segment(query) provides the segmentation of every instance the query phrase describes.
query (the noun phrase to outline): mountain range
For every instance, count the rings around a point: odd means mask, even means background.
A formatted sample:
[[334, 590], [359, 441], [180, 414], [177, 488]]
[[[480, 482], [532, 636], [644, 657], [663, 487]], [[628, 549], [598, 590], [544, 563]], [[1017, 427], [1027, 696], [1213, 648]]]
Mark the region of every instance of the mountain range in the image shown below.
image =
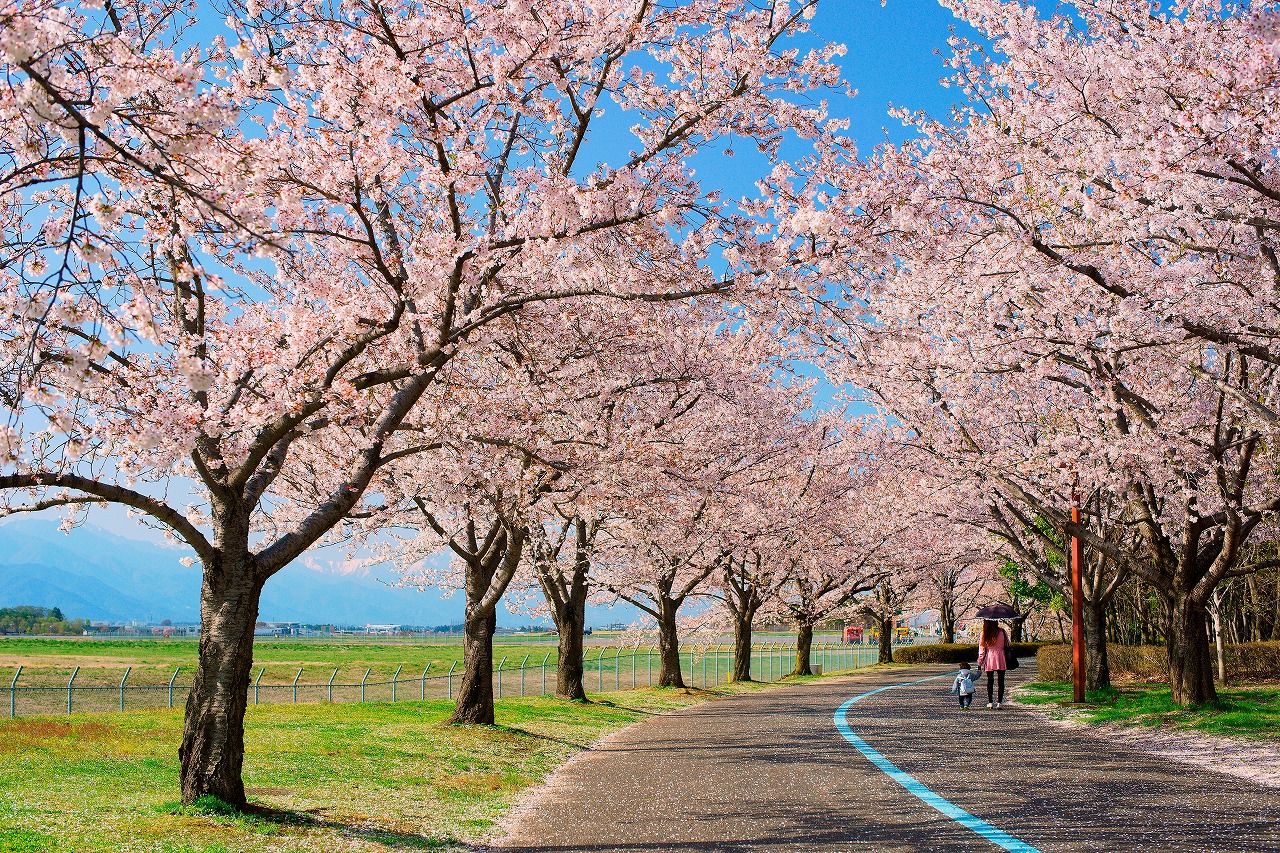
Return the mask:
[[[97, 621], [170, 620], [181, 623], [199, 622], [200, 568], [182, 566], [180, 558], [191, 555], [189, 549], [128, 538], [88, 524], [63, 534], [54, 519], [27, 518], [0, 525], [0, 607], [23, 604], [59, 608], [70, 618], [86, 618]], [[260, 611], [261, 620], [352, 625], [392, 623], [430, 626], [461, 622], [463, 609], [461, 594], [445, 600], [439, 591], [390, 587], [390, 570], [345, 573], [307, 566], [298, 560], [275, 575], [265, 584]], [[503, 624], [526, 624], [530, 618], [509, 616]]]
[[[66, 617], [115, 622], [132, 621], [190, 623], [199, 622], [200, 568], [179, 563], [192, 552], [185, 547], [126, 537], [96, 526], [84, 525], [65, 533], [58, 529], [58, 519], [34, 516], [0, 523], [0, 607], [27, 605], [60, 608]], [[461, 592], [447, 599], [439, 589], [393, 588], [394, 572], [384, 567], [352, 572], [326, 568], [317, 554], [282, 568], [264, 586], [259, 616], [260, 620], [342, 625], [393, 624], [432, 626], [462, 623], [465, 602]], [[588, 607], [587, 624], [600, 626], [634, 621], [639, 613], [628, 604]], [[512, 627], [548, 621], [498, 608], [498, 625]]]

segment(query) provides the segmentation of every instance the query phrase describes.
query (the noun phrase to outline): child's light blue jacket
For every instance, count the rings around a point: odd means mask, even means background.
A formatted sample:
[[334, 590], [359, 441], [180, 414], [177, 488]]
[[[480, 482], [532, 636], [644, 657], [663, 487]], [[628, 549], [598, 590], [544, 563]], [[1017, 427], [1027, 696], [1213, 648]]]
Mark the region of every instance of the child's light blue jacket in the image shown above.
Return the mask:
[[975, 693], [975, 689], [973, 681], [973, 671], [961, 669], [957, 674], [951, 690], [953, 694], [958, 692], [961, 695], [971, 695]]

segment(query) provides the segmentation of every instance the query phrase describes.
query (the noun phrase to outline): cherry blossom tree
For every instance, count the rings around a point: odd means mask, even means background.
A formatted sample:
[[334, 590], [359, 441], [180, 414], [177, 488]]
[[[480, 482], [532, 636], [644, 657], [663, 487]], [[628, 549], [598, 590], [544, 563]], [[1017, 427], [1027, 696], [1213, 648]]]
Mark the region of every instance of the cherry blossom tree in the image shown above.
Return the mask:
[[[0, 441], [5, 512], [117, 502], [150, 517], [192, 548], [204, 571], [200, 654], [180, 751], [183, 801], [210, 795], [242, 807], [243, 719], [259, 593], [268, 579], [351, 517], [367, 516], [382, 499], [367, 492], [384, 468], [430, 447], [403, 428], [457, 358], [485, 342], [497, 322], [544, 303], [578, 299], [654, 301], [736, 291], [735, 305], [765, 293], [754, 232], [694, 179], [688, 157], [728, 132], [751, 138], [774, 157], [785, 132], [813, 136], [824, 115], [794, 95], [836, 82], [835, 48], [789, 49], [809, 7], [697, 0], [670, 6], [625, 1], [549, 6], [354, 2], [229, 2], [221, 32], [193, 5], [117, 0], [100, 7], [56, 0], [14, 0], [1, 6], [0, 205], [6, 232], [0, 286], [1, 399], [9, 411]], [[585, 159], [601, 114], [616, 107], [633, 127], [634, 150], [611, 165]], [[711, 276], [702, 263], [712, 246], [741, 246], [727, 275]], [[190, 507], [167, 489], [174, 477], [196, 484]], [[294, 502], [289, 493], [309, 479], [313, 499]]]
[[[820, 276], [848, 283], [838, 298], [822, 302], [835, 377], [867, 389], [943, 461], [974, 477], [995, 505], [1019, 503], [1027, 519], [1044, 519], [1063, 540], [1071, 535], [1154, 585], [1163, 599], [1174, 697], [1187, 705], [1214, 698], [1205, 627], [1206, 607], [1217, 583], [1241, 571], [1242, 548], [1279, 510], [1271, 460], [1274, 310], [1266, 296], [1274, 287], [1275, 60], [1271, 5], [1244, 12], [1196, 2], [1174, 15], [1142, 2], [1074, 3], [1071, 12], [1045, 17], [1023, 4], [977, 0], [950, 6], [993, 42], [993, 54], [957, 38], [951, 64], [965, 101], [946, 122], [900, 111], [920, 138], [854, 162], [847, 141], [822, 147], [802, 181], [784, 167], [774, 174], [779, 221]], [[1068, 507], [1077, 490], [1088, 508], [1115, 504], [1137, 537], [1116, 536], [1070, 518]]]
[[854, 419], [844, 423], [842, 415], [825, 418], [818, 445], [807, 447], [807, 457], [775, 491], [780, 509], [790, 514], [788, 521], [779, 520], [778, 546], [769, 553], [779, 579], [774, 611], [795, 625], [797, 633], [794, 675], [812, 675], [810, 653], [815, 625], [853, 613], [855, 598], [881, 584], [888, 570], [885, 563], [892, 541], [910, 521], [910, 512], [903, 513], [896, 443], [893, 434], [873, 419]]
[[756, 353], [755, 357], [718, 360], [719, 370], [700, 385], [696, 406], [667, 424], [668, 434], [650, 444], [650, 455], [635, 476], [627, 476], [615, 522], [607, 526], [605, 539], [598, 551], [601, 586], [656, 620], [661, 662], [659, 686], [684, 687], [680, 667], [678, 614], [690, 597], [710, 595], [713, 582], [743, 548], [742, 527], [736, 517], [742, 494], [775, 476], [775, 462], [795, 450], [799, 437], [787, 429], [809, 405], [809, 384], [796, 380], [780, 383], [771, 376], [754, 334], [734, 333], [728, 345]]
[[727, 555], [719, 579], [719, 589], [712, 595], [721, 601], [728, 614], [734, 635], [733, 669], [731, 679], [736, 682], [752, 682], [751, 667], [753, 622], [760, 610], [772, 602], [781, 578], [766, 568], [762, 551], [755, 548]]

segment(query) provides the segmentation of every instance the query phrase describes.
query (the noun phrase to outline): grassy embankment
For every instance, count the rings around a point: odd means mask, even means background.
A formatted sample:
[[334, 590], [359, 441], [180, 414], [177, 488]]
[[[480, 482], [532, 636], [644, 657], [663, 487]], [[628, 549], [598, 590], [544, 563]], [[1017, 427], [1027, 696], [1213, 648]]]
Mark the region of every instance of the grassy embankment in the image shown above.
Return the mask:
[[347, 705], [314, 704], [251, 707], [248, 712], [245, 778], [254, 814], [221, 816], [216, 809], [183, 809], [178, 803], [176, 746], [183, 721], [179, 710], [0, 721], [0, 853], [143, 851], [154, 853], [227, 853], [245, 851], [381, 851], [442, 848], [483, 837], [518, 795], [572, 755], [605, 734], [655, 713], [747, 688], [730, 687], [709, 692], [638, 689], [583, 705], [546, 698], [503, 700], [498, 705], [498, 728], [442, 726], [452, 706], [444, 701]]
[[[248, 709], [245, 777], [255, 814], [234, 816], [178, 807], [176, 748], [183, 724], [180, 709], [0, 720], [0, 853], [143, 851], [150, 853], [239, 853], [243, 851], [316, 851], [436, 849], [482, 838], [522, 792], [575, 753], [607, 733], [658, 712], [762, 686], [730, 686], [708, 691], [639, 690], [610, 694], [587, 706], [545, 698], [509, 699], [498, 702], [499, 728], [443, 726], [452, 704], [445, 701], [351, 704], [262, 705]], [[191, 643], [113, 642], [109, 648], [88, 645], [79, 650], [121, 667], [120, 658], [168, 664]], [[335, 657], [330, 643], [262, 643], [263, 655], [312, 654], [327, 663]], [[358, 643], [344, 651], [366, 665], [381, 656], [403, 659], [403, 648], [392, 644]], [[25, 654], [38, 655], [41, 641], [22, 641]], [[63, 644], [49, 651], [55, 657], [68, 651]]]
[[1173, 730], [1196, 731], [1219, 735], [1255, 738], [1280, 738], [1280, 684], [1253, 684], [1218, 688], [1219, 702], [1193, 708], [1181, 708], [1173, 703], [1168, 685], [1161, 684], [1132, 684], [1088, 694], [1084, 706], [1056, 707], [1072, 701], [1071, 684], [1059, 682], [1038, 682], [1026, 685], [1020, 689], [1017, 699], [1021, 704], [1050, 707], [1055, 715], [1068, 716], [1092, 724], [1110, 724], [1161, 727]]

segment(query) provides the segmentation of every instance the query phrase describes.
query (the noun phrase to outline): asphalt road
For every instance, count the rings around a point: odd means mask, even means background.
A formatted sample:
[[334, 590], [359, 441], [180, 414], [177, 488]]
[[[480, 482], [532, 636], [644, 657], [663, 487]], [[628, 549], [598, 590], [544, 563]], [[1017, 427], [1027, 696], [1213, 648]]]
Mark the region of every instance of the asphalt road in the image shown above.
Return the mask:
[[[846, 700], [883, 686], [948, 671], [930, 667], [829, 680], [718, 700], [654, 718], [621, 732], [559, 771], [551, 785], [516, 812], [501, 846], [529, 853], [689, 851], [998, 851], [1002, 848], [924, 803], [861, 754], [836, 729], [832, 715]], [[1280, 851], [1280, 790], [1174, 763], [1081, 733], [1063, 732], [1018, 709], [984, 710], [982, 690], [971, 711], [959, 711], [946, 678], [877, 692], [848, 707], [848, 727], [892, 764], [961, 809], [1040, 853], [1116, 851]]]

